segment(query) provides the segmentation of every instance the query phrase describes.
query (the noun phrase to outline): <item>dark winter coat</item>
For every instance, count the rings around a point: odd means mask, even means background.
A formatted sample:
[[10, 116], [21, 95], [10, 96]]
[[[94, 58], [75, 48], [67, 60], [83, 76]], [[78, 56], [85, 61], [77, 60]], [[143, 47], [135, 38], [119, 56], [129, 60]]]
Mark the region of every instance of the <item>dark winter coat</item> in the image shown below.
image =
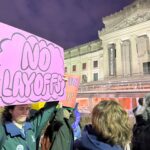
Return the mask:
[[75, 141], [74, 146], [74, 150], [124, 150], [118, 145], [112, 145], [106, 142], [107, 141], [102, 138], [95, 135], [97, 134], [93, 131], [93, 130], [91, 125], [87, 125], [82, 133], [81, 139], [80, 137], [79, 139]]
[[72, 150], [73, 148], [73, 144], [74, 140], [73, 131], [71, 127], [71, 125], [74, 121], [74, 116], [71, 115], [69, 119], [63, 117], [63, 108], [62, 108], [58, 110], [57, 111], [54, 118], [52, 122], [50, 122], [50, 126], [51, 128], [49, 134], [50, 140], [52, 143], [51, 142], [51, 146], [50, 150]]
[[147, 108], [144, 112], [143, 114], [136, 116], [136, 124], [134, 126], [133, 131], [132, 146], [132, 150], [149, 150], [150, 148], [150, 108]]

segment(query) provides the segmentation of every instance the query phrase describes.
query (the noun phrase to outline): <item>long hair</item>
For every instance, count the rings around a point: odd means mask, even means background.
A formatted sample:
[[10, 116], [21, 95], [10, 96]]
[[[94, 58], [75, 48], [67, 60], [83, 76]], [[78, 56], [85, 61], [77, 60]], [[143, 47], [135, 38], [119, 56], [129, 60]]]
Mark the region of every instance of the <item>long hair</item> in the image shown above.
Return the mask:
[[13, 105], [11, 106], [5, 106], [3, 111], [2, 114], [2, 118], [1, 116], [2, 123], [4, 123], [8, 121], [12, 121], [12, 116], [10, 112], [10, 110], [13, 110], [15, 106]]
[[129, 118], [127, 113], [116, 101], [108, 100], [110, 101], [106, 100], [101, 102], [95, 106], [92, 112], [92, 126], [98, 136], [102, 136], [103, 138], [107, 140], [107, 142], [113, 145], [116, 144], [120, 145], [124, 147], [127, 143], [131, 141], [131, 136], [132, 132], [131, 127], [129, 122]]

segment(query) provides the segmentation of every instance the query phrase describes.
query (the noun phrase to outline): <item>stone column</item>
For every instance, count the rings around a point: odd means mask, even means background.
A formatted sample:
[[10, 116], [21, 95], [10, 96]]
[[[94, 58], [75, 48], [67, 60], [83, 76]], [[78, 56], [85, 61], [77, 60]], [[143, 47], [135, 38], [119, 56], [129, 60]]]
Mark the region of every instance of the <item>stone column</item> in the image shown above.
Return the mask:
[[147, 36], [149, 40], [148, 41], [148, 54], [150, 54], [150, 31], [148, 31]]
[[104, 65], [103, 54], [99, 54], [99, 65], [100, 63], [99, 68], [99, 77], [100, 79], [104, 79], [104, 67], [103, 69]]
[[106, 44], [109, 44], [104, 42], [103, 45], [103, 64], [104, 74], [104, 78], [110, 77], [109, 76], [109, 62], [108, 49], [108, 45]]
[[122, 62], [121, 49], [121, 41], [122, 40], [118, 39], [115, 41], [116, 45], [116, 73], [117, 77], [121, 77], [122, 75]]
[[87, 64], [88, 69], [87, 67], [88, 71], [87, 78], [88, 78], [88, 82], [89, 82], [93, 81], [92, 76], [92, 64], [93, 66], [92, 61], [92, 56], [90, 56], [88, 60], [88, 66]]
[[75, 75], [77, 75], [81, 76], [82, 69], [82, 65], [80, 53], [80, 48], [77, 48], [75, 57], [74, 57], [71, 59], [72, 63], [72, 65], [76, 65], [76, 70], [74, 73], [73, 71], [71, 72]]
[[138, 57], [136, 43], [136, 35], [132, 35], [130, 38], [131, 44], [131, 65], [132, 75], [138, 75], [140, 71], [139, 68], [140, 70], [139, 66], [140, 68], [138, 61]]
[[89, 66], [88, 64], [89, 68], [88, 69], [89, 74], [88, 72], [88, 79], [89, 77], [88, 82], [94, 81], [93, 80], [93, 73], [92, 75], [93, 71], [93, 61], [92, 57], [93, 59], [92, 52], [93, 48], [92, 45], [89, 45], [90, 51], [92, 53], [89, 53], [89, 57], [88, 62]]

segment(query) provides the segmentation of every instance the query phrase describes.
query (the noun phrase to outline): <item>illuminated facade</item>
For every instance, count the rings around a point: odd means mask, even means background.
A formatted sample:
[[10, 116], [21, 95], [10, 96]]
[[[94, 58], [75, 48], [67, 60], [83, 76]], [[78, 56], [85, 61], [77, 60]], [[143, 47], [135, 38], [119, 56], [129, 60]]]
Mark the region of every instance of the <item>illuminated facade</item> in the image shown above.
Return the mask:
[[136, 1], [119, 12], [103, 18], [103, 22], [105, 26], [101, 31], [98, 31], [99, 39], [67, 50], [65, 52], [65, 69], [66, 73], [72, 74], [76, 74], [80, 75], [81, 79], [81, 83], [78, 95], [78, 97], [91, 97], [89, 98], [98, 97], [139, 97], [143, 96], [150, 91], [150, 0], [136, 0]]

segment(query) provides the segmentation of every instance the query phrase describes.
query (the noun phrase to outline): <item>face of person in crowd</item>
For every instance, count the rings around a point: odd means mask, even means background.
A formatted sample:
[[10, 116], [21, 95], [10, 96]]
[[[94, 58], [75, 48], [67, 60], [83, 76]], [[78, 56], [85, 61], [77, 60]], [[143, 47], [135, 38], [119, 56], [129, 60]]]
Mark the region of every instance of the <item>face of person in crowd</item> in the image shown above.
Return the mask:
[[12, 121], [14, 121], [18, 123], [24, 123], [29, 115], [30, 109], [31, 106], [29, 104], [26, 104], [22, 105], [16, 105], [13, 110], [10, 110], [10, 112], [12, 116]]

